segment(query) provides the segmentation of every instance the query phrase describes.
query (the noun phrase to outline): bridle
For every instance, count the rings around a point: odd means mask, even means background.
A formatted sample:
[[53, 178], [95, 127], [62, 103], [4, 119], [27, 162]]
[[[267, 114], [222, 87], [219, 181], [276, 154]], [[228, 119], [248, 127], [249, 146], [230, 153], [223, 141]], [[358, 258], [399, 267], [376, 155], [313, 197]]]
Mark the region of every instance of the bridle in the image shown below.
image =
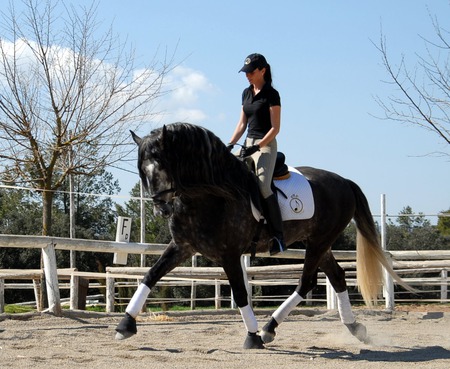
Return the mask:
[[[173, 202], [176, 197], [176, 190], [173, 186], [169, 188], [164, 190], [162, 190], [150, 196], [154, 204], [159, 210], [164, 218], [169, 218], [173, 213]], [[174, 194], [173, 195], [169, 201], [163, 200], [162, 197], [170, 193]]]

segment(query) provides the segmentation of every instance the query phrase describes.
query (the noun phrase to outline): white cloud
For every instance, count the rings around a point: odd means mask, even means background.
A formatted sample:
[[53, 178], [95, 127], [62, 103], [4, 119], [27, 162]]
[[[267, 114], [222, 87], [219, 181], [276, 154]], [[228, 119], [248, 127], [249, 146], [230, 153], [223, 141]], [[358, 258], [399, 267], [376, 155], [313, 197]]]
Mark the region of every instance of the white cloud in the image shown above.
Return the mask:
[[[202, 72], [185, 66], [179, 65], [164, 77], [164, 85], [163, 89], [168, 94], [163, 94], [153, 102], [152, 114], [148, 120], [161, 124], [182, 121], [197, 124], [203, 124], [210, 118], [210, 114], [207, 113], [211, 96], [217, 93], [218, 89], [214, 86]], [[15, 43], [0, 40], [4, 53], [10, 57], [16, 56], [19, 61], [20, 73], [21, 78], [25, 84], [31, 82], [40, 82], [31, 72], [36, 72], [39, 67], [30, 47], [36, 47], [36, 42], [18, 39]], [[50, 69], [61, 80], [59, 76], [64, 75], [69, 76], [73, 74], [72, 62], [68, 62], [75, 57], [72, 50], [57, 46], [52, 46], [49, 50], [51, 64]], [[97, 69], [100, 75], [98, 80], [93, 76], [89, 89], [93, 100], [97, 100], [103, 90], [95, 83], [104, 75], [115, 72], [113, 66], [95, 59], [91, 62], [100, 64]], [[157, 73], [151, 69], [138, 69], [126, 72], [138, 87], [141, 83], [140, 88], [144, 89], [148, 88], [148, 83], [153, 82], [152, 75]], [[121, 95], [117, 93], [115, 97], [119, 103]], [[0, 84], [6, 82], [0, 77]], [[125, 94], [128, 89], [124, 89]]]
[[204, 121], [207, 117], [207, 115], [202, 110], [198, 109], [185, 109], [181, 108], [175, 111], [174, 117], [176, 121], [187, 122], [197, 122]]
[[181, 66], [177, 66], [170, 74], [166, 76], [165, 83], [165, 89], [171, 91], [162, 98], [158, 108], [163, 110], [162, 124], [177, 121], [183, 121], [198, 124], [204, 121], [208, 118], [205, 107], [199, 105], [203, 95], [214, 93], [216, 89], [203, 73], [187, 67]]

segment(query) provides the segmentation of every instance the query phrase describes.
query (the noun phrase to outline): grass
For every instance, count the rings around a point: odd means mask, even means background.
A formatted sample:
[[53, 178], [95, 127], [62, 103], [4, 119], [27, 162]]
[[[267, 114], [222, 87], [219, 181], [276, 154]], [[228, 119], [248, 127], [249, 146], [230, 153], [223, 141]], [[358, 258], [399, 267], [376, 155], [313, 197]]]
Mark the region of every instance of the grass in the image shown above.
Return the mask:
[[106, 312], [106, 308], [104, 306], [96, 305], [90, 305], [85, 307], [87, 311], [98, 312]]
[[[189, 311], [191, 310], [190, 306], [182, 305], [172, 305], [164, 309], [160, 306], [147, 307], [147, 311], [150, 312], [171, 311]], [[215, 307], [211, 305], [212, 306], [197, 306], [197, 309], [204, 310], [211, 310], [215, 309]]]
[[[7, 304], [9, 305], [5, 305], [5, 313], [9, 314], [13, 314], [26, 313], [36, 311], [35, 307], [17, 305], [11, 304]], [[190, 306], [185, 306], [173, 305], [168, 310], [164, 310], [159, 306], [147, 307], [148, 312], [158, 313], [162, 311], [186, 311], [190, 310]], [[99, 312], [106, 312], [105, 306], [99, 305], [86, 305], [86, 311]], [[208, 307], [201, 307], [201, 309], [214, 309], [214, 306], [210, 306]], [[68, 310], [70, 306], [66, 305], [63, 305], [62, 308]]]
[[15, 305], [11, 304], [9, 305], [5, 305], [5, 313], [11, 314], [26, 313], [30, 312], [35, 311], [35, 309], [31, 307], [27, 306]]

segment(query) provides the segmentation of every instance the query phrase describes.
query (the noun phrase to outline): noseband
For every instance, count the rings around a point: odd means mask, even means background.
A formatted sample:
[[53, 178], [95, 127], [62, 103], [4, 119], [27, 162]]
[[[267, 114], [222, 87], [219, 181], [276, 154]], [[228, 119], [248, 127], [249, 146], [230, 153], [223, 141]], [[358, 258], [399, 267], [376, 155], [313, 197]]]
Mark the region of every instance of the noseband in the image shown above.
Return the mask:
[[158, 192], [150, 197], [152, 200], [155, 206], [159, 208], [164, 218], [167, 218], [171, 216], [173, 212], [173, 203], [175, 196], [172, 196], [170, 200], [168, 201], [163, 200], [160, 198], [167, 194], [172, 193], [175, 195], [176, 191], [175, 188], [172, 187]]

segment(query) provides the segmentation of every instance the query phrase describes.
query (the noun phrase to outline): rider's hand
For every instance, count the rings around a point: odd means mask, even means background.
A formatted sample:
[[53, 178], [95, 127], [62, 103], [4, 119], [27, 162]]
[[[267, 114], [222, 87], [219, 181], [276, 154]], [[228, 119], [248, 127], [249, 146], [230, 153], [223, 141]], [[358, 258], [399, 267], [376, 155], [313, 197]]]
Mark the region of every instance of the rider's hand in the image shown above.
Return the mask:
[[249, 147], [244, 147], [241, 149], [240, 156], [241, 158], [245, 158], [252, 155], [256, 152], [260, 150], [260, 146], [258, 145], [253, 145]]

